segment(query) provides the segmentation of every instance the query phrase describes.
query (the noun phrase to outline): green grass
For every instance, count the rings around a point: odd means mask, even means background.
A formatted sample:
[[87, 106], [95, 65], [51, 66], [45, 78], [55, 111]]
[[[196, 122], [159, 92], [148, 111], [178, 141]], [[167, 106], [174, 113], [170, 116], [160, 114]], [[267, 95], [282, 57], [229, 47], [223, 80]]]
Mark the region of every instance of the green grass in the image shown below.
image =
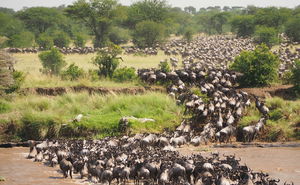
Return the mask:
[[[23, 72], [27, 75], [24, 83], [22, 86], [23, 88], [32, 87], [65, 87], [81, 85], [93, 86], [112, 87], [130, 87], [137, 86], [137, 82], [119, 83], [114, 82], [107, 80], [101, 80], [91, 81], [88, 77], [84, 78], [77, 81], [73, 81], [63, 80], [61, 78], [54, 76], [48, 76], [41, 73], [40, 70], [42, 67], [40, 60], [39, 62], [38, 54], [14, 54], [14, 56], [17, 61], [15, 65], [15, 69]], [[121, 62], [120, 67], [134, 67], [135, 69], [144, 68], [148, 68], [157, 67], [161, 60], [168, 58], [161, 50], [156, 56], [144, 56], [126, 55], [122, 55], [124, 62]], [[91, 62], [92, 58], [96, 56], [96, 54], [78, 55], [80, 54], [73, 54], [69, 55], [64, 55], [65, 59], [68, 65], [74, 63], [85, 71], [97, 69], [95, 65]]]
[[[270, 110], [269, 114], [271, 118], [267, 122], [265, 129], [260, 138], [261, 140], [268, 141], [282, 141], [299, 140], [300, 138], [299, 128], [300, 118], [300, 100], [292, 101], [288, 101], [278, 97], [272, 98], [267, 98], [266, 103]], [[244, 127], [248, 125], [257, 123], [257, 122], [261, 116], [257, 110], [254, 104], [252, 104], [251, 107], [246, 110], [246, 114], [240, 121], [238, 125], [240, 128]]]
[[[151, 132], [156, 133], [161, 132], [166, 128], [174, 129], [180, 122], [182, 109], [176, 105], [176, 102], [164, 94], [158, 93], [149, 93], [142, 95], [122, 95], [114, 96], [90, 95], [86, 93], [70, 93], [61, 96], [51, 97], [33, 95], [16, 97], [13, 102], [4, 102], [13, 108], [8, 112], [0, 114], [0, 124], [10, 123], [12, 119], [16, 122], [20, 129], [18, 133], [22, 139], [40, 139], [62, 137], [62, 136], [71, 137], [101, 137], [109, 135], [118, 135], [118, 123], [121, 117], [126, 116], [134, 116], [138, 118], [150, 118], [156, 120], [155, 123], [140, 123], [134, 122], [130, 123], [132, 133], [138, 133]], [[79, 114], [85, 115], [80, 123], [74, 123], [69, 121]]]
[[1, 182], [5, 181], [5, 178], [1, 176], [0, 177], [0, 182], [3, 181]]

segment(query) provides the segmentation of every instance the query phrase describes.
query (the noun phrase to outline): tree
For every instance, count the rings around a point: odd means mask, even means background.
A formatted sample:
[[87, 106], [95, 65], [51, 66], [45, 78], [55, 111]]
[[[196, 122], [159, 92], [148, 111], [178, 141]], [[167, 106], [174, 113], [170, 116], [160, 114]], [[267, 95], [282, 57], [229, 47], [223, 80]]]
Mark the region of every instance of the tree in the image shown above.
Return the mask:
[[279, 29], [287, 20], [291, 13], [291, 10], [283, 8], [279, 9], [275, 7], [269, 7], [267, 8], [261, 8], [257, 10], [254, 17], [256, 26], [257, 25], [260, 25], [269, 27], [273, 27], [277, 29]]
[[11, 15], [3, 13], [0, 12], [0, 35], [4, 36], [8, 38], [11, 38], [11, 36], [16, 35], [23, 31], [25, 31], [24, 24], [19, 20], [15, 18]]
[[37, 36], [42, 33], [46, 32], [49, 29], [55, 27], [60, 28], [64, 30], [67, 28], [71, 28], [70, 27], [66, 18], [59, 10], [54, 8], [38, 7], [34, 7], [32, 8], [24, 9], [20, 11], [16, 14], [17, 17], [22, 20], [25, 24], [27, 29], [33, 32]]
[[115, 0], [77, 0], [74, 4], [69, 6], [66, 10], [67, 14], [71, 17], [82, 21], [88, 27], [89, 27], [92, 32], [95, 36], [94, 45], [94, 47], [102, 47], [106, 45], [107, 43], [109, 30], [113, 22], [113, 18], [118, 14], [115, 11], [117, 7], [117, 1]]
[[52, 35], [54, 45], [60, 48], [67, 47], [69, 46], [70, 42], [70, 38], [65, 32], [61, 31], [55, 31]]
[[113, 43], [118, 45], [119, 44], [123, 44], [127, 43], [130, 39], [131, 38], [130, 35], [129, 30], [119, 27], [115, 27], [117, 26], [111, 28], [113, 29], [110, 30], [109, 37], [110, 41], [113, 42]]
[[288, 37], [293, 41], [298, 42], [300, 42], [300, 15], [299, 14], [298, 16], [291, 18], [286, 25], [286, 27], [285, 32]]
[[8, 46], [12, 47], [23, 48], [28, 47], [32, 47], [34, 43], [34, 34], [30, 33], [32, 32], [25, 31], [23, 32], [22, 32], [18, 34], [11, 36], [11, 38], [7, 41], [8, 45]]
[[45, 50], [51, 49], [54, 45], [53, 38], [50, 36], [44, 33], [42, 35], [41, 33], [36, 41], [39, 46], [40, 47]]
[[262, 86], [269, 85], [277, 79], [278, 73], [279, 60], [278, 56], [274, 55], [265, 44], [261, 44], [256, 47], [254, 51], [243, 51], [240, 55], [235, 58], [234, 63], [230, 67], [230, 68], [243, 74], [239, 81], [241, 86]]
[[192, 6], [187, 6], [189, 7], [185, 7], [184, 10], [186, 12], [192, 14], [196, 14], [196, 8]]
[[190, 28], [186, 30], [184, 34], [184, 39], [189, 43], [192, 41], [194, 32], [191, 28]]
[[278, 37], [278, 33], [276, 29], [272, 27], [261, 26], [257, 26], [255, 30], [254, 37], [254, 41], [259, 44], [264, 43], [269, 47], [273, 47], [271, 46], [278, 44], [279, 40]]
[[102, 49], [98, 52], [97, 56], [93, 59], [93, 63], [99, 68], [99, 73], [98, 71], [99, 76], [102, 76], [112, 78], [115, 70], [116, 70], [119, 64], [119, 60], [122, 60], [122, 58], [117, 56], [122, 53], [122, 51], [121, 47], [117, 46], [118, 45], [111, 44], [108, 48]]
[[66, 66], [66, 63], [63, 57], [63, 56], [57, 48], [52, 48], [51, 50], [42, 52], [38, 55], [43, 67], [48, 73], [56, 75], [60, 74], [61, 71], [64, 66]]
[[152, 21], [158, 23], [162, 23], [167, 19], [168, 15], [168, 8], [165, 0], [141, 0], [131, 5], [128, 12], [128, 23], [130, 28], [135, 28], [136, 25], [141, 22], [146, 21]]
[[217, 32], [219, 34], [223, 33], [223, 25], [226, 24], [226, 23], [228, 19], [228, 15], [229, 17], [228, 13], [224, 12], [220, 12], [222, 13], [218, 13], [211, 17], [211, 21], [212, 25]]
[[139, 47], [151, 47], [158, 43], [160, 43], [164, 40], [165, 36], [165, 29], [164, 25], [151, 21], [144, 21], [137, 24], [133, 34], [133, 42]]
[[254, 33], [255, 27], [254, 20], [254, 16], [250, 15], [242, 15], [234, 17], [232, 21], [231, 20], [232, 31], [236, 33], [238, 37], [245, 37], [250, 36]]
[[296, 89], [296, 90], [300, 92], [300, 60], [295, 60], [295, 66], [292, 70], [292, 81]]

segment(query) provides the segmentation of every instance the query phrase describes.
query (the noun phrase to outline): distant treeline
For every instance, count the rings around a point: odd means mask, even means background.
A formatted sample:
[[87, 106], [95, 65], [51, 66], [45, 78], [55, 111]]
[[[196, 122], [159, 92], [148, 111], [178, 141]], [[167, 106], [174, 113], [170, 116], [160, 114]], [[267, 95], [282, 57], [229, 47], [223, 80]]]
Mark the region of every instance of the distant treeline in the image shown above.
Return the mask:
[[[253, 6], [243, 7], [230, 7], [226, 6], [222, 8], [218, 6], [198, 9], [189, 6], [182, 9], [178, 7], [171, 7], [165, 0], [144, 0], [138, 1], [129, 6], [124, 6], [120, 4], [115, 0], [78, 0], [68, 7], [62, 6], [53, 8], [39, 7], [25, 8], [16, 12], [12, 9], [0, 8], [0, 47], [41, 47], [45, 49], [49, 49], [53, 46], [62, 47], [67, 47], [71, 44], [78, 47], [85, 47], [87, 40], [93, 40], [94, 47], [103, 47], [110, 43], [121, 44], [132, 40], [135, 45], [142, 47], [148, 47], [162, 42], [172, 34], [181, 35], [189, 41], [191, 36], [197, 33], [220, 34], [231, 32], [241, 37], [273, 35], [277, 35], [280, 33], [286, 33], [292, 41], [300, 41], [300, 6], [293, 8], [279, 8], [275, 7], [261, 8]], [[270, 42], [277, 43], [276, 38]]]

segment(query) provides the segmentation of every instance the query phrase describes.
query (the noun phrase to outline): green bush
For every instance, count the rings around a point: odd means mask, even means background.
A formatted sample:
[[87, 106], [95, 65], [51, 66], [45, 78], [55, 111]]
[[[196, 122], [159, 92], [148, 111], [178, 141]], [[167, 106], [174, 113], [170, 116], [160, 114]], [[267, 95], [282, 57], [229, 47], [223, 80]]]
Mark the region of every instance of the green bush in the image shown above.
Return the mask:
[[84, 70], [81, 68], [80, 68], [73, 63], [74, 64], [69, 65], [67, 69], [64, 71], [63, 71], [61, 75], [64, 80], [69, 80], [74, 81], [72, 80], [77, 80], [82, 77], [83, 77], [84, 73]]
[[269, 85], [277, 79], [278, 75], [277, 71], [278, 69], [279, 61], [278, 56], [274, 55], [265, 44], [261, 44], [256, 47], [254, 51], [243, 51], [240, 55], [235, 58], [234, 63], [230, 67], [231, 69], [242, 73], [242, 77], [240, 77], [239, 82], [241, 86], [248, 86], [252, 87]]
[[62, 54], [61, 54], [57, 48], [53, 48], [49, 51], [45, 51], [41, 53], [38, 55], [40, 60], [42, 64], [42, 65], [47, 72], [51, 74], [57, 75], [61, 72], [62, 68], [66, 65], [66, 63], [64, 59]]
[[40, 47], [45, 50], [51, 49], [54, 45], [53, 38], [50, 36], [46, 34], [40, 34], [37, 40], [36, 41], [39, 46]]
[[20, 71], [15, 71], [11, 74], [13, 74], [14, 83], [10, 86], [10, 88], [6, 90], [7, 93], [11, 93], [19, 90], [24, 82], [25, 81], [25, 77], [26, 77], [24, 73]]
[[66, 33], [62, 31], [55, 31], [52, 36], [53, 38], [54, 45], [60, 48], [67, 47], [69, 46], [70, 42], [70, 38], [67, 33]]
[[276, 29], [271, 27], [261, 26], [257, 26], [255, 30], [254, 37], [254, 41], [259, 44], [265, 43], [268, 47], [271, 47], [277, 44], [278, 44], [279, 40], [278, 37], [278, 33]]
[[11, 107], [6, 101], [0, 100], [0, 114], [3, 113], [5, 113], [11, 110]]
[[295, 62], [295, 66], [292, 70], [292, 76], [291, 78], [296, 90], [300, 92], [300, 60], [296, 60]]
[[272, 111], [270, 111], [269, 115], [270, 113], [270, 119], [274, 121], [276, 121], [282, 118], [284, 117], [282, 116], [284, 116], [282, 111], [277, 109], [276, 109]]
[[12, 47], [23, 48], [28, 47], [32, 47], [34, 43], [34, 34], [30, 33], [32, 32], [25, 31], [20, 33], [19, 33], [15, 35], [14, 35], [7, 41], [9, 46]]
[[97, 56], [93, 59], [93, 63], [99, 68], [99, 76], [109, 77], [112, 78], [114, 72], [117, 68], [119, 64], [119, 61], [121, 58], [117, 56], [122, 53], [122, 48], [117, 45], [112, 44], [112, 45], [107, 48], [108, 49], [103, 49], [98, 52]]
[[75, 33], [74, 40], [74, 45], [77, 47], [85, 47], [86, 41], [86, 36], [82, 34], [78, 33], [76, 35]]
[[166, 61], [162, 61], [161, 63], [160, 61], [159, 67], [162, 72], [166, 73], [171, 71], [171, 68], [168, 62]]
[[137, 79], [137, 76], [134, 68], [131, 67], [131, 68], [124, 67], [124, 68], [117, 69], [113, 74], [113, 80], [117, 82], [131, 81]]
[[129, 30], [123, 28], [117, 27], [113, 27], [110, 32], [108, 36], [109, 36], [110, 41], [114, 43], [115, 44], [123, 44], [127, 43], [130, 39], [131, 38], [130, 35]]
[[163, 42], [164, 39], [166, 35], [165, 36], [166, 29], [164, 25], [151, 21], [142, 21], [136, 25], [133, 35], [133, 43], [139, 47], [151, 47], [155, 45], [156, 44]]
[[300, 15], [299, 15], [296, 17], [292, 18], [287, 22], [285, 32], [288, 37], [292, 40], [296, 42], [300, 42], [300, 23], [299, 25], [300, 19]]
[[234, 32], [240, 37], [246, 37], [251, 36], [254, 32], [255, 28], [254, 17], [253, 15], [242, 15], [238, 16], [235, 16], [231, 22], [232, 30]]
[[184, 33], [184, 34], [183, 36], [185, 40], [189, 43], [192, 41], [193, 37], [193, 33], [194, 33], [192, 29], [187, 29]]

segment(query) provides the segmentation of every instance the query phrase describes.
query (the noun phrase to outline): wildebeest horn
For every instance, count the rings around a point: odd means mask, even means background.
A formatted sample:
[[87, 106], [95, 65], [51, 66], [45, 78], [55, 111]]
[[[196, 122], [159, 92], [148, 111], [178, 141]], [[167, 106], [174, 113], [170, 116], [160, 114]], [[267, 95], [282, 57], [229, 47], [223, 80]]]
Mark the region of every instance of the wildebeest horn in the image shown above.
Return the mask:
[[241, 160], [240, 156], [239, 159], [235, 159], [238, 161], [242, 161]]
[[280, 183], [280, 179], [276, 180], [278, 181], [274, 180], [274, 181], [278, 183], [279, 181]]

